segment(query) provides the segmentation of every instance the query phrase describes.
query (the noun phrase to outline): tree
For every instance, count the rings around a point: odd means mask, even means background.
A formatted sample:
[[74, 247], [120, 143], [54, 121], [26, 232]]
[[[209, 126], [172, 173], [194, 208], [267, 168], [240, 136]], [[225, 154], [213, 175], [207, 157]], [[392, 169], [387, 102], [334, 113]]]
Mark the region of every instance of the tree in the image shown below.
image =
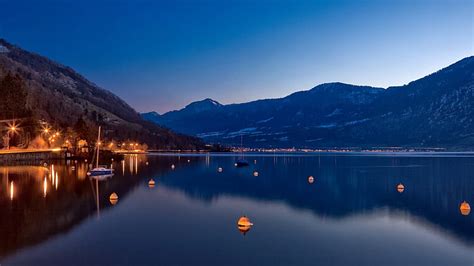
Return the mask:
[[0, 114], [1, 118], [5, 119], [9, 119], [22, 117], [29, 116], [30, 112], [27, 106], [27, 91], [25, 83], [21, 77], [17, 74], [14, 75], [8, 72], [4, 78], [0, 80]]

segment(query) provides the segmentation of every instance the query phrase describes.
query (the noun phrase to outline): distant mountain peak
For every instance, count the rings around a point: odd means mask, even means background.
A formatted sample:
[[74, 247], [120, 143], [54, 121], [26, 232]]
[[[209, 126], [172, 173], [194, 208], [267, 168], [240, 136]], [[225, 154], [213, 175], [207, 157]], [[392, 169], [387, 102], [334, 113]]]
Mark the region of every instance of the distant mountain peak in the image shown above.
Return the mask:
[[158, 117], [161, 116], [158, 112], [154, 111], [152, 111], [145, 114], [149, 114], [149, 115]]
[[211, 106], [223, 106], [220, 103], [210, 98], [207, 98], [202, 100], [193, 102], [187, 105], [185, 108], [192, 106]]
[[207, 98], [206, 99], [198, 101], [193, 102], [187, 105], [183, 110], [185, 110], [195, 112], [200, 112], [210, 110], [221, 107], [223, 105], [213, 99]]

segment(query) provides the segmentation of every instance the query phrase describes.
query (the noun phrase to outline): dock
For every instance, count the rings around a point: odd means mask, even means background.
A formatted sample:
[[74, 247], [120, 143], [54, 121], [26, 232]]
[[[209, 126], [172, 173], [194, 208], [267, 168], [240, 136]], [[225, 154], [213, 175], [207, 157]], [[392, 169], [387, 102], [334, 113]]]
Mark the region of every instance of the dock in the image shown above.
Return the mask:
[[10, 162], [15, 161], [28, 161], [49, 160], [66, 159], [66, 151], [62, 149], [15, 149], [13, 150], [0, 150], [0, 163]]

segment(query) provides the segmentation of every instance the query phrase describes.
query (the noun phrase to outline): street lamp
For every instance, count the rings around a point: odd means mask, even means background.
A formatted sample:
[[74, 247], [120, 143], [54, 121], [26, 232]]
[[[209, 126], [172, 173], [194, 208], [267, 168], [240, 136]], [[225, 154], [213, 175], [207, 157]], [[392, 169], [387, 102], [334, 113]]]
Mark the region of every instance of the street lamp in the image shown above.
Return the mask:
[[17, 133], [19, 129], [19, 126], [14, 122], [10, 123], [12, 124], [8, 124], [7, 129], [7, 137], [6, 135], [7, 143], [7, 149], [10, 149], [10, 135], [12, 135]]

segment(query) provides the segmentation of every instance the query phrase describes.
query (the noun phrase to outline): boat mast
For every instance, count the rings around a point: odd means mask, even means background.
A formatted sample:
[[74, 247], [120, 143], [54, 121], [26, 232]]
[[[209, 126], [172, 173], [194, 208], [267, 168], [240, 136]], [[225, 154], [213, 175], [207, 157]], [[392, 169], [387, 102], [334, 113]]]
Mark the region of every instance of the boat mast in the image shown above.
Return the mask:
[[99, 126], [98, 136], [97, 147], [97, 153], [96, 164], [96, 168], [98, 168], [99, 162], [99, 155], [100, 147], [99, 149], [100, 145], [100, 138], [101, 126]]

